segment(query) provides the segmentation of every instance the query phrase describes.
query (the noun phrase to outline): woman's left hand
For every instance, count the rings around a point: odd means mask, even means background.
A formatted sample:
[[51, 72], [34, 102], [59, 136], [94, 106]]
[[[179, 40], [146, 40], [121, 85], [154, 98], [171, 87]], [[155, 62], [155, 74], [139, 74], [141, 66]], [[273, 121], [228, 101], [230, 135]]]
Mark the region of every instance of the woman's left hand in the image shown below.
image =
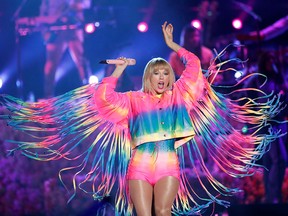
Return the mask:
[[166, 42], [167, 46], [171, 48], [173, 50], [177, 52], [181, 47], [181, 46], [174, 42], [173, 39], [173, 25], [169, 23], [169, 25], [166, 20], [162, 26], [162, 30], [165, 42]]
[[171, 43], [173, 42], [173, 25], [169, 23], [169, 25], [166, 20], [162, 26], [162, 30], [164, 37], [164, 39], [166, 43], [168, 46], [172, 44]]

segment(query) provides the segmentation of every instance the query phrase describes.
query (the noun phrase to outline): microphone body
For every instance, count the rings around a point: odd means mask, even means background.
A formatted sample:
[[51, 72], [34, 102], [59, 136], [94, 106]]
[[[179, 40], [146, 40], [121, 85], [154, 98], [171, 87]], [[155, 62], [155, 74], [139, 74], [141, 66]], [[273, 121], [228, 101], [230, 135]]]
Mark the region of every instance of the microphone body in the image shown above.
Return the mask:
[[[107, 60], [103, 60], [98, 63], [103, 64], [120, 64], [120, 65], [125, 63], [125, 61], [120, 59], [105, 59]], [[129, 58], [128, 60], [127, 58], [128, 64], [129, 65], [134, 65], [136, 64], [136, 60], [134, 59]]]

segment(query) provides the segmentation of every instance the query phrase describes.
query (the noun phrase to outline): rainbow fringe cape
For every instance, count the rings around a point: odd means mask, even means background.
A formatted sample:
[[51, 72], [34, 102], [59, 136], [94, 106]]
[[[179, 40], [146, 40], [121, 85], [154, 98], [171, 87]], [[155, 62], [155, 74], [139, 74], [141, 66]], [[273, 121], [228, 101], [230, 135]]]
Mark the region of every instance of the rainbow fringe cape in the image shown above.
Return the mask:
[[[129, 201], [129, 197], [126, 191], [126, 183], [125, 176], [131, 154], [131, 138], [128, 127], [110, 121], [102, 116], [94, 102], [96, 83], [78, 88], [60, 96], [34, 103], [25, 102], [17, 98], [7, 95], [0, 95], [0, 101], [6, 112], [0, 116], [1, 120], [5, 119], [9, 127], [19, 130], [28, 135], [29, 140], [10, 140], [16, 147], [10, 150], [11, 155], [17, 151], [30, 158], [41, 161], [64, 160], [69, 161], [68, 165], [59, 171], [59, 178], [69, 191], [73, 190], [70, 202], [79, 190], [91, 195], [94, 199], [98, 200], [108, 196], [113, 192], [115, 197], [115, 215], [132, 215], [132, 206]], [[236, 188], [230, 188], [213, 175], [213, 170], [216, 166], [218, 170], [229, 176], [236, 178], [253, 175], [253, 166], [260, 166], [257, 162], [269, 149], [269, 144], [283, 134], [279, 131], [272, 131], [271, 121], [284, 107], [277, 95], [263, 95], [256, 98], [250, 98], [245, 96], [235, 97], [245, 91], [255, 91], [263, 93], [257, 89], [234, 89], [238, 85], [233, 86], [233, 90], [228, 95], [215, 91], [212, 84], [217, 74], [234, 68], [220, 69], [226, 64], [236, 59], [223, 62], [219, 61], [224, 51], [217, 55], [213, 64], [217, 70], [207, 76], [210, 83], [204, 98], [194, 103], [189, 112], [191, 118], [195, 127], [195, 137], [191, 140], [177, 149], [181, 167], [181, 177], [180, 188], [173, 207], [173, 214], [181, 215], [201, 214], [211, 204], [215, 203], [228, 207], [230, 202], [224, 198], [231, 196], [240, 190]], [[62, 176], [65, 172], [72, 173], [70, 183], [64, 182]], [[239, 125], [247, 125], [247, 134], [242, 133], [241, 129], [234, 126]], [[207, 159], [213, 162], [214, 168], [209, 167], [204, 158], [203, 148]], [[194, 180], [190, 181], [188, 176], [192, 176]]]

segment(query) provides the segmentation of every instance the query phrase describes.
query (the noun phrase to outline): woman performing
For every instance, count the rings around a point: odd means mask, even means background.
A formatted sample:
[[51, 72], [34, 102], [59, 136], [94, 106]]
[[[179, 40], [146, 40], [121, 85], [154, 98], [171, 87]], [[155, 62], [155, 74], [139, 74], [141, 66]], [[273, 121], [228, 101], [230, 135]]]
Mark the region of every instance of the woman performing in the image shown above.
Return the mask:
[[[34, 103], [27, 103], [7, 95], [1, 95], [1, 104], [10, 112], [0, 117], [6, 120], [11, 127], [22, 131], [31, 136], [31, 141], [10, 141], [19, 145], [10, 152], [20, 151], [26, 156], [37, 160], [46, 161], [66, 159], [72, 163], [59, 171], [60, 179], [68, 188], [68, 184], [63, 182], [62, 176], [64, 172], [73, 172], [72, 182], [74, 194], [69, 201], [73, 198], [78, 190], [88, 193], [95, 199], [101, 199], [115, 191], [115, 215], [132, 215], [134, 210], [138, 216], [152, 215], [152, 210], [158, 215], [200, 215], [211, 205], [216, 204], [229, 207], [228, 197], [239, 191], [239, 188], [229, 188], [213, 175], [212, 171], [203, 158], [203, 149], [215, 166], [225, 174], [236, 178], [252, 175], [251, 168], [260, 165], [256, 163], [269, 148], [269, 143], [281, 135], [268, 129], [266, 133], [260, 134], [265, 128], [269, 128], [270, 120], [282, 110], [278, 97], [272, 97], [264, 94], [262, 98], [267, 99], [264, 104], [250, 98], [241, 98], [233, 100], [215, 91], [210, 83], [214, 80], [209, 75], [216, 76], [224, 62], [214, 63], [219, 69], [205, 77], [202, 73], [199, 59], [194, 55], [173, 41], [173, 26], [165, 22], [161, 27], [167, 46], [177, 53], [185, 65], [185, 69], [177, 82], [170, 64], [162, 58], [154, 58], [147, 63], [144, 72], [142, 90], [121, 93], [115, 91], [117, 81], [127, 66], [129, 60], [122, 58], [124, 64], [118, 64], [111, 76], [104, 78], [101, 83], [84, 86], [57, 97]], [[243, 134], [240, 129], [234, 127], [232, 121], [249, 125], [249, 134]], [[193, 182], [188, 180], [188, 175], [195, 177]]]

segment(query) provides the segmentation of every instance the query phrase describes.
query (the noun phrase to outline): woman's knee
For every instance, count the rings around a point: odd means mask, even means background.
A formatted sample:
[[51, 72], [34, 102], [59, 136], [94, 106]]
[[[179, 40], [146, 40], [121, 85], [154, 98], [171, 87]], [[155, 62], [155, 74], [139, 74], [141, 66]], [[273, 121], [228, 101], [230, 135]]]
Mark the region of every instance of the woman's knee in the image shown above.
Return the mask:
[[171, 214], [171, 208], [166, 206], [155, 206], [155, 210], [156, 216], [170, 216]]

